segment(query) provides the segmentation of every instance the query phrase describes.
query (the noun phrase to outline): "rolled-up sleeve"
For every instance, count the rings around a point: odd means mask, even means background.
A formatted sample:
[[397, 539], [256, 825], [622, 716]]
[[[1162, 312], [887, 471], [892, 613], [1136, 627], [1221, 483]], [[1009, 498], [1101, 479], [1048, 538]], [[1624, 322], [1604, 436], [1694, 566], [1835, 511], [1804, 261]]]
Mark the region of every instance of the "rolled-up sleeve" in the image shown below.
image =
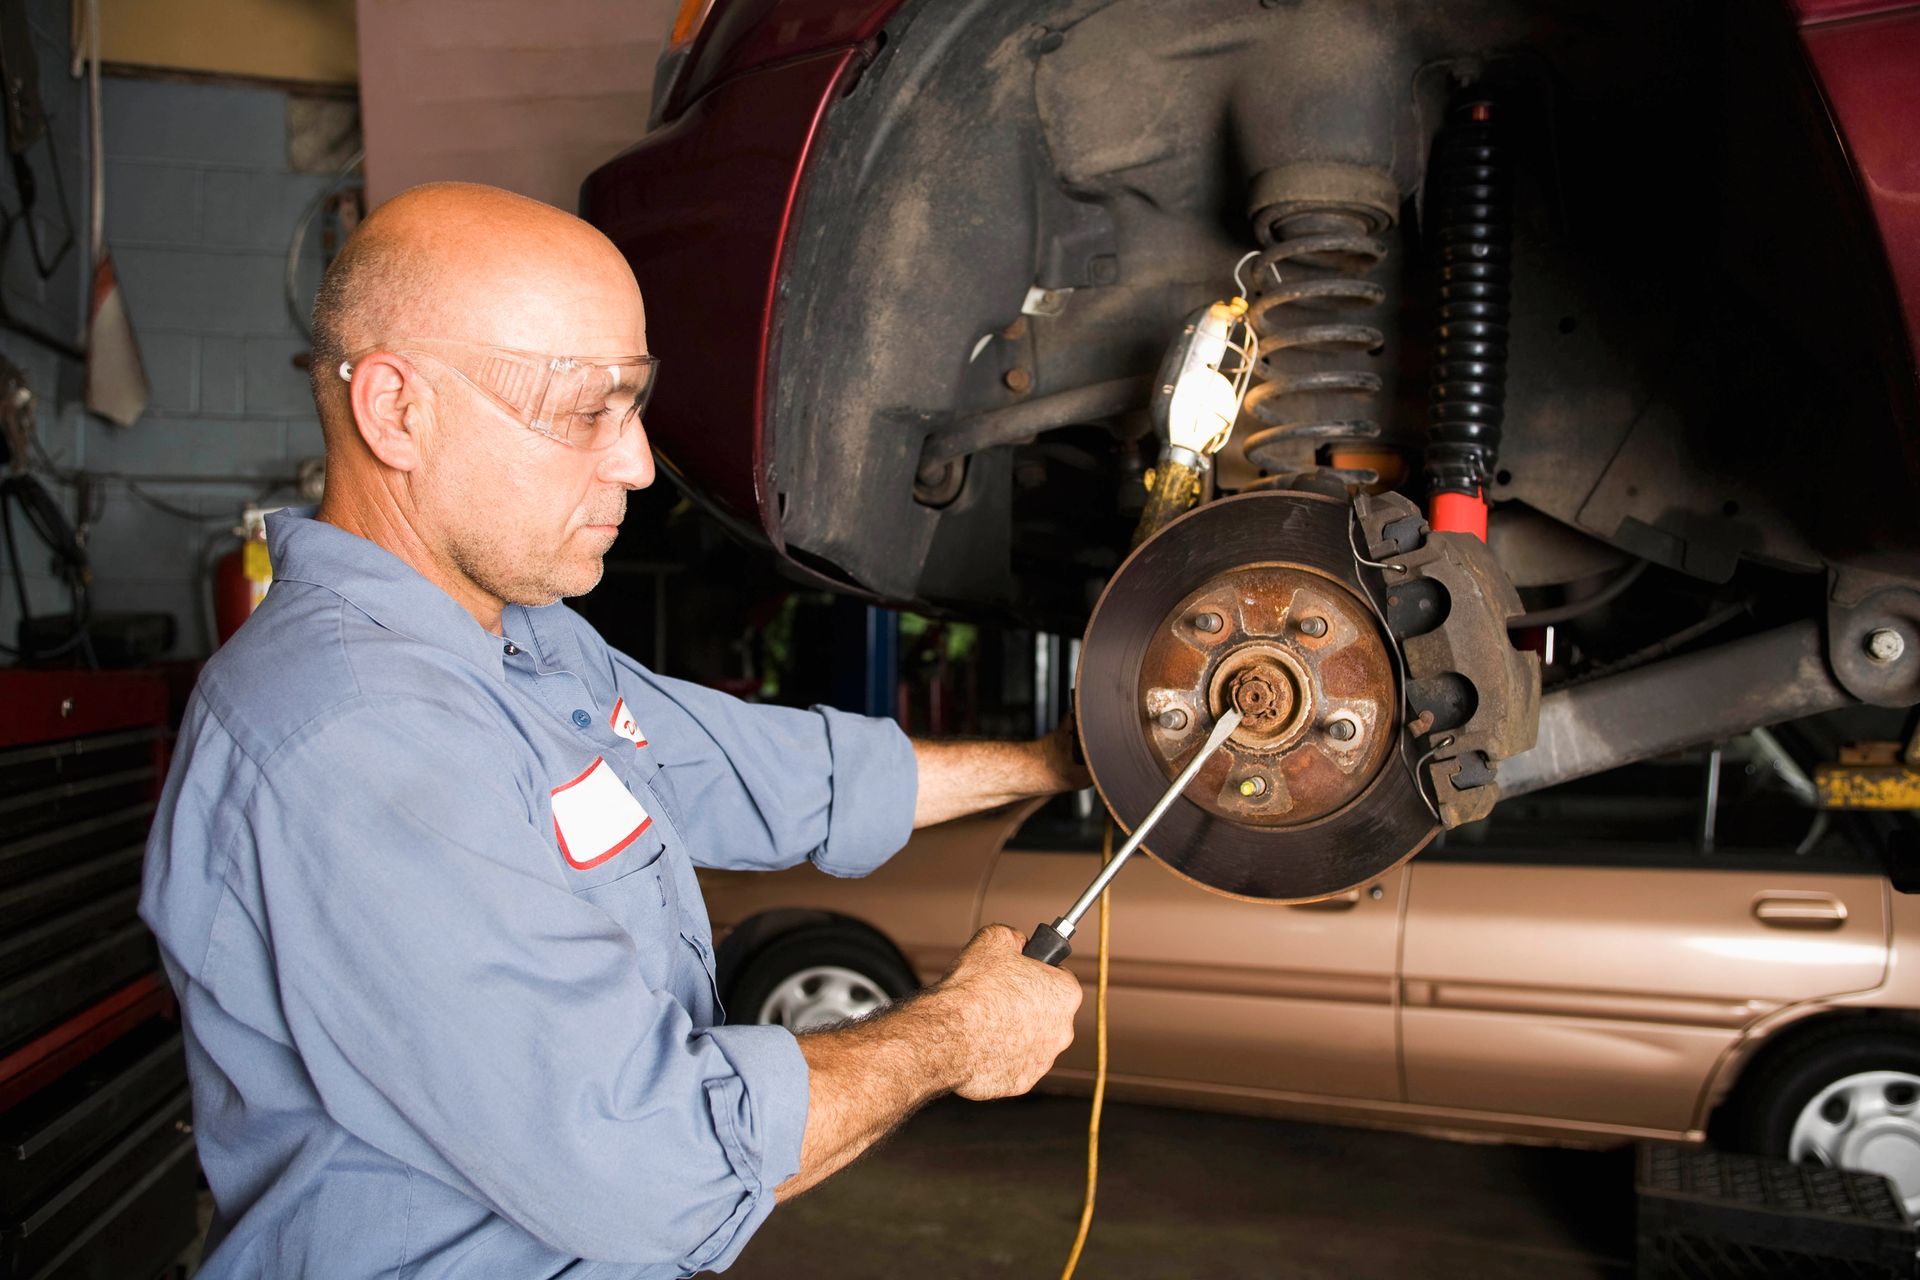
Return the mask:
[[[554, 1248], [584, 1259], [677, 1265], [684, 1273], [727, 1265], [774, 1206], [774, 1189], [798, 1169], [807, 1108], [807, 1067], [791, 1034], [777, 1026], [694, 1029], [684, 1008], [648, 981], [635, 938], [594, 901], [539, 873], [553, 855], [512, 767], [503, 768], [497, 740], [460, 711], [425, 700], [363, 700], [311, 726], [264, 764], [245, 813], [259, 854], [262, 918], [247, 923], [268, 936], [277, 955], [300, 957], [275, 975], [289, 1031], [329, 1114], [359, 1139], [456, 1187]], [[626, 876], [657, 876], [660, 868], [642, 860]], [[206, 961], [217, 990], [219, 955]]]
[[661, 760], [665, 796], [677, 809], [675, 817], [692, 842], [695, 863], [712, 869], [777, 870], [809, 861], [830, 874], [854, 878], [872, 872], [904, 844], [912, 832], [919, 770], [909, 738], [893, 722], [819, 706], [807, 710], [752, 704], [703, 686], [656, 675], [616, 653], [613, 662], [622, 698], [643, 717], [650, 744]]

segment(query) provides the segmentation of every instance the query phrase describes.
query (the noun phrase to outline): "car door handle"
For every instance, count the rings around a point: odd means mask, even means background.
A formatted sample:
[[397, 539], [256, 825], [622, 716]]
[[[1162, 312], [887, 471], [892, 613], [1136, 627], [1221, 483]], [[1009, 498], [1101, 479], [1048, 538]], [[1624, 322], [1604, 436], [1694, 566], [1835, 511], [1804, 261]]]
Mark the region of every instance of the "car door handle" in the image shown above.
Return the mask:
[[1815, 929], [1837, 929], [1844, 923], [1847, 913], [1843, 902], [1827, 894], [1783, 895], [1761, 895], [1755, 899], [1752, 910], [1754, 915], [1762, 924], [1778, 928]]
[[1295, 910], [1307, 910], [1329, 912], [1345, 911], [1354, 909], [1360, 901], [1360, 890], [1354, 889], [1331, 897], [1311, 902], [1291, 904]]

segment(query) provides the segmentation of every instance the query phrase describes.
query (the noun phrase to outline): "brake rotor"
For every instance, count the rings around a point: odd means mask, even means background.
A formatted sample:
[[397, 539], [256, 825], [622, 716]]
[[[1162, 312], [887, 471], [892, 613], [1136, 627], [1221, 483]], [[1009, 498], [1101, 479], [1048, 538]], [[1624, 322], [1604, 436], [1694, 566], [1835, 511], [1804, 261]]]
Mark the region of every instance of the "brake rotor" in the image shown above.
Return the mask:
[[1365, 593], [1349, 534], [1350, 507], [1342, 499], [1302, 492], [1268, 491], [1219, 500], [1189, 512], [1147, 540], [1122, 565], [1097, 603], [1085, 634], [1076, 689], [1080, 736], [1095, 783], [1119, 825], [1131, 832], [1198, 749], [1227, 706], [1239, 706], [1244, 720], [1152, 832], [1145, 849], [1175, 872], [1210, 890], [1237, 897], [1278, 902], [1312, 901], [1354, 889], [1410, 857], [1431, 839], [1439, 825], [1401, 757], [1402, 701], [1395, 656]]

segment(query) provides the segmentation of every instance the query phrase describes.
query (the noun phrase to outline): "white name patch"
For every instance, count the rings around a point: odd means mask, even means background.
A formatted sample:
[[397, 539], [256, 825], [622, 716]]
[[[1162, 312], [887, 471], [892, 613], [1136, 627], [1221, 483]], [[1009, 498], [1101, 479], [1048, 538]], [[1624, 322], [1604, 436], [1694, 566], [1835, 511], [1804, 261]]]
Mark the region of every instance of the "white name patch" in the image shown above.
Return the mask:
[[642, 834], [652, 822], [648, 814], [602, 758], [596, 757], [591, 766], [575, 779], [551, 790], [551, 801], [556, 834], [562, 854], [573, 868], [584, 870], [597, 866], [616, 856]]
[[617, 699], [612, 712], [609, 723], [615, 733], [633, 742], [636, 747], [646, 747], [647, 740], [622, 699]]

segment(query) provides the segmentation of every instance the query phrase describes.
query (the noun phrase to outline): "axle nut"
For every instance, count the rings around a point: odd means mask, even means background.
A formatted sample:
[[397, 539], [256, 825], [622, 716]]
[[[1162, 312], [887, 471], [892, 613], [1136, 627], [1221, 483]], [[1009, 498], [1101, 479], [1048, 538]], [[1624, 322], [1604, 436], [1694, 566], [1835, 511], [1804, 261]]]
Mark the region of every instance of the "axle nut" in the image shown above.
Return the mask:
[[1898, 661], [1904, 654], [1906, 643], [1900, 632], [1891, 628], [1882, 627], [1874, 630], [1866, 637], [1865, 647], [1869, 658], [1876, 663], [1888, 664]]
[[1230, 704], [1240, 711], [1247, 726], [1255, 733], [1268, 733], [1277, 730], [1293, 713], [1296, 700], [1291, 680], [1286, 672], [1269, 662], [1255, 662], [1234, 676], [1229, 686]]

